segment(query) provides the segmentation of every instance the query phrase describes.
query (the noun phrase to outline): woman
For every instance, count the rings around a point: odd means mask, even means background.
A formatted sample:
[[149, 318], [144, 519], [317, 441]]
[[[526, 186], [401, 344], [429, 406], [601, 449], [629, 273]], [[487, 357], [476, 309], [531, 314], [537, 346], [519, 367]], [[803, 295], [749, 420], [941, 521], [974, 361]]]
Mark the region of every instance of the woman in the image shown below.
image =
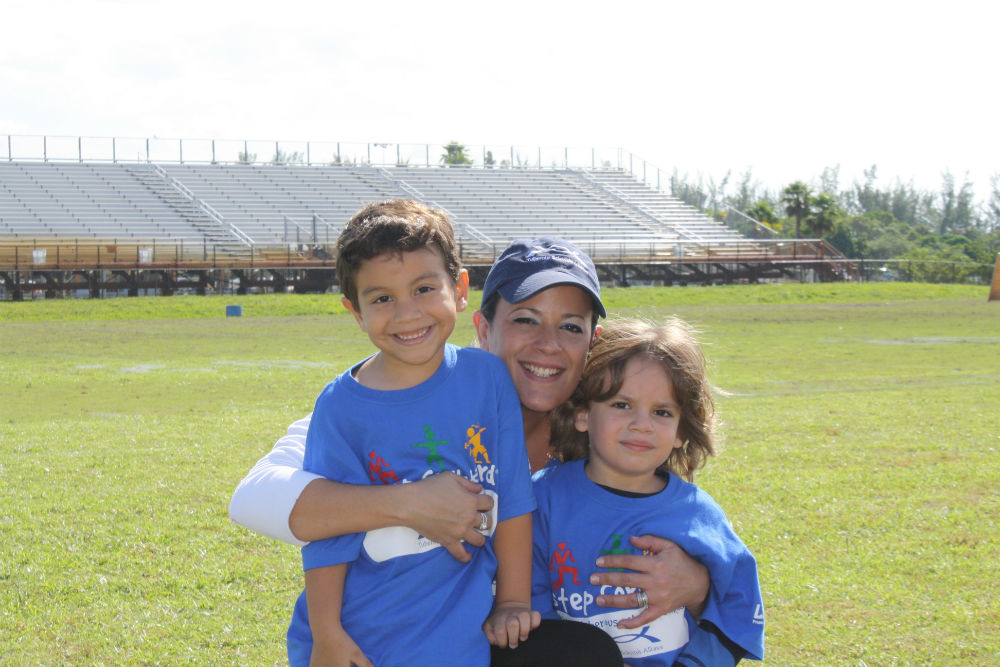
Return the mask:
[[[598, 318], [605, 316], [596, 269], [588, 256], [568, 242], [550, 236], [513, 242], [493, 265], [484, 286], [482, 308], [473, 316], [479, 345], [505, 360], [521, 400], [527, 450], [533, 473], [551, 464], [553, 450], [549, 441], [549, 412], [568, 398], [580, 380], [588, 349], [599, 332]], [[230, 505], [231, 519], [259, 533], [294, 544], [397, 525], [407, 526], [447, 548], [453, 556], [463, 561], [470, 558], [462, 541], [478, 547], [485, 543], [481, 530], [493, 503], [476, 484], [448, 472], [408, 485], [347, 486], [304, 472], [301, 468], [309, 417], [294, 423], [269, 454], [260, 460], [237, 488]], [[651, 535], [633, 540], [633, 546], [651, 555], [611, 555], [600, 558], [595, 582], [607, 586], [608, 594], [597, 597], [596, 604], [607, 607], [642, 607], [639, 614], [622, 625], [633, 629], [684, 605], [697, 617], [709, 593], [708, 571], [672, 543]], [[531, 652], [533, 644], [546, 643], [546, 632], [536, 631], [517, 651]], [[558, 655], [541, 652], [530, 658], [550, 664]], [[571, 642], [560, 636], [559, 644]]]

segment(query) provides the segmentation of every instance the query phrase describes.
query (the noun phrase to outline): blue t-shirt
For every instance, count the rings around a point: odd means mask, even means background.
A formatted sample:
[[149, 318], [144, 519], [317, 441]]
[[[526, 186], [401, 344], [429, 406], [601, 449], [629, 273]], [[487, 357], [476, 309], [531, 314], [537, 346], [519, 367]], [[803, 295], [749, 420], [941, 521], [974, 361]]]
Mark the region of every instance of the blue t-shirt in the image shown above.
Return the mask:
[[730, 526], [721, 508], [708, 494], [671, 473], [666, 489], [657, 494], [637, 498], [620, 496], [601, 487], [586, 477], [583, 460], [570, 462], [547, 471], [534, 485], [538, 505], [534, 517], [534, 542], [532, 604], [544, 617], [579, 620], [600, 627], [614, 637], [627, 664], [638, 666], [673, 665], [696, 629], [696, 623], [686, 609], [676, 610], [637, 630], [617, 628], [617, 621], [637, 615], [639, 610], [596, 607], [596, 595], [633, 593], [635, 589], [609, 589], [589, 584], [590, 574], [597, 571], [596, 560], [600, 555], [640, 553], [630, 543], [629, 537], [651, 534], [671, 540], [708, 568], [712, 583], [709, 598], [701, 619], [713, 623], [726, 637], [745, 650], [750, 658], [763, 659], [763, 610], [755, 559]]
[[[431, 378], [412, 388], [386, 392], [363, 387], [348, 370], [327, 386], [317, 400], [306, 441], [304, 469], [347, 484], [388, 484], [413, 482], [443, 471], [452, 471], [481, 484], [494, 499], [494, 525], [504, 520], [531, 512], [535, 506], [523, 433], [520, 403], [506, 367], [500, 359], [485, 351], [446, 345], [443, 363]], [[375, 665], [489, 665], [490, 647], [481, 627], [493, 605], [492, 584], [497, 568], [491, 533], [484, 548], [468, 547], [473, 560], [463, 565], [438, 544], [405, 527], [393, 527], [313, 542], [302, 549], [305, 570], [348, 562], [341, 624]], [[292, 665], [308, 665], [312, 644], [304, 592], [298, 599], [288, 633], [289, 658]]]

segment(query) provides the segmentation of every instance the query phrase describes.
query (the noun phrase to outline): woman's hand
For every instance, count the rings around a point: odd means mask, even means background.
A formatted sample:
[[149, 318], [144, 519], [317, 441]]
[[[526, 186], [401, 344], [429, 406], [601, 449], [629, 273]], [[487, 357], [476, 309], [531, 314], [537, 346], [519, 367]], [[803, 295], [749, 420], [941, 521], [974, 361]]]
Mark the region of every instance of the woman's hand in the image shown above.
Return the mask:
[[484, 624], [483, 629], [490, 643], [501, 648], [516, 648], [519, 643], [526, 640], [530, 632], [539, 626], [541, 621], [540, 612], [531, 609], [529, 604], [514, 602], [505, 602], [497, 604]]
[[[616, 555], [602, 556], [597, 559], [597, 567], [630, 570], [621, 572], [599, 572], [591, 575], [591, 584], [645, 590], [649, 606], [632, 618], [619, 622], [619, 627], [630, 629], [641, 627], [661, 616], [683, 606], [697, 619], [703, 610], [711, 582], [706, 568], [692, 558], [672, 541], [654, 536], [645, 535], [631, 538], [632, 545], [644, 551], [643, 555]], [[598, 606], [623, 608], [639, 607], [639, 597], [635, 592], [626, 594], [598, 595], [596, 602]]]
[[392, 486], [396, 490], [407, 495], [400, 511], [404, 512], [403, 524], [446, 548], [452, 556], [462, 562], [468, 562], [471, 558], [462, 541], [479, 548], [485, 544], [486, 537], [479, 530], [484, 514], [487, 518], [487, 533], [491, 523], [490, 512], [493, 506], [493, 498], [481, 493], [483, 487], [451, 472], [444, 472], [413, 483]]

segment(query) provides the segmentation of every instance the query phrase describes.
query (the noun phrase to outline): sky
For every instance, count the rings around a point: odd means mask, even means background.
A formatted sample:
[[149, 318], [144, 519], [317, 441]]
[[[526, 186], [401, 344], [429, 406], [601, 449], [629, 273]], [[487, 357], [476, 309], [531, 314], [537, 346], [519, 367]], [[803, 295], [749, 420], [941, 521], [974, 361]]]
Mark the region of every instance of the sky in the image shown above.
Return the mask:
[[880, 184], [907, 183], [937, 191], [945, 169], [960, 183], [967, 176], [984, 196], [993, 174], [1000, 174], [998, 5], [983, 0], [826, 2], [760, 0], [617, 2], [437, 2], [324, 1], [246, 2], [171, 0], [5, 0], [0, 45], [0, 135], [202, 138], [403, 143], [445, 143], [623, 149], [668, 173], [719, 182], [729, 171], [733, 182], [749, 169], [755, 182], [773, 190], [799, 179], [818, 186], [823, 168], [838, 167], [841, 187], [863, 178], [863, 170], [877, 164]]

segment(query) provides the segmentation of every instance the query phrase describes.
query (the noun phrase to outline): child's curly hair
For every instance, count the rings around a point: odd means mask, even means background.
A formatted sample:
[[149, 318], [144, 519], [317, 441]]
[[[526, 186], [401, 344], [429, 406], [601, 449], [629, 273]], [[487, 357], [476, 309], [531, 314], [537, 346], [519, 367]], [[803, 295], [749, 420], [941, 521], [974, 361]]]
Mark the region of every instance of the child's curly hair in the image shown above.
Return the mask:
[[638, 319], [609, 320], [591, 350], [580, 384], [569, 401], [555, 409], [551, 417], [551, 437], [557, 457], [564, 461], [586, 458], [589, 448], [588, 434], [577, 431], [574, 422], [577, 411], [597, 402], [609, 400], [622, 389], [627, 361], [635, 357], [641, 357], [662, 366], [672, 384], [681, 412], [678, 435], [684, 444], [672, 451], [659, 469], [672, 472], [689, 481], [709, 457], [716, 454], [715, 432], [716, 422], [712, 388], [707, 378], [705, 359], [692, 328], [680, 319], [672, 318], [660, 325], [654, 325]]
[[457, 281], [462, 270], [451, 220], [445, 211], [407, 198], [370, 203], [359, 210], [345, 225], [337, 241], [336, 271], [342, 295], [358, 308], [357, 275], [363, 262], [385, 253], [396, 255], [425, 248], [435, 248], [440, 252], [446, 271], [453, 281]]

